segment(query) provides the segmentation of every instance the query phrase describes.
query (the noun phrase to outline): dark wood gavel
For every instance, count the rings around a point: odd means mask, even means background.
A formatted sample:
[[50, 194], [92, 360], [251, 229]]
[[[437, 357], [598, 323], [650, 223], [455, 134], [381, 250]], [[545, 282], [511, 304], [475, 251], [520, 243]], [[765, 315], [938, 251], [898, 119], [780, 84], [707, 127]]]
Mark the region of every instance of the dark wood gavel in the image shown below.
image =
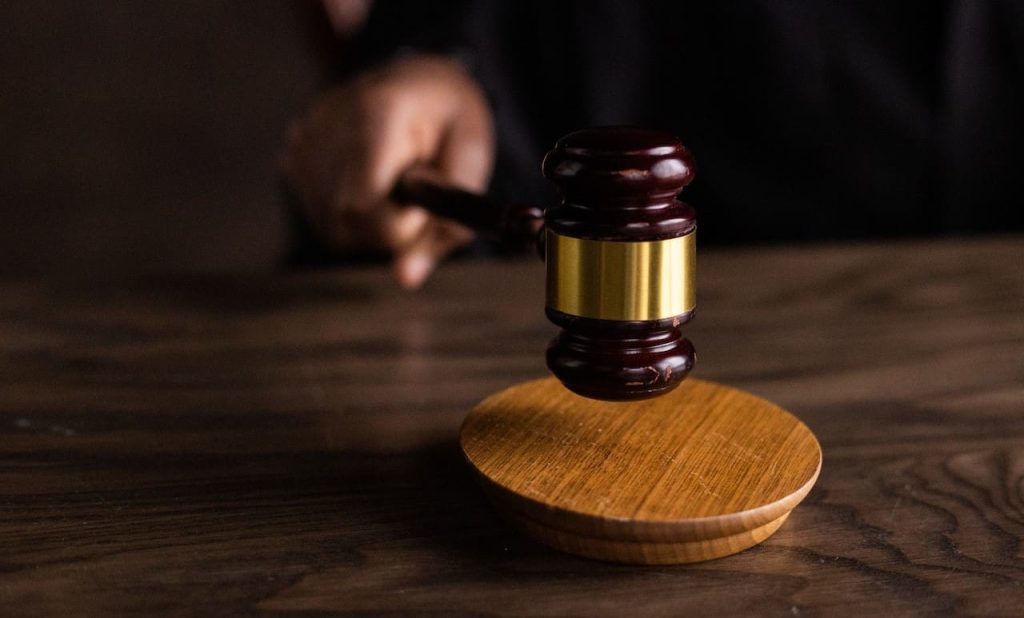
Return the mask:
[[435, 169], [421, 164], [412, 167], [401, 176], [391, 192], [392, 201], [405, 205], [420, 205], [435, 214], [458, 222], [510, 249], [527, 249], [535, 247], [543, 251], [543, 241], [538, 237], [543, 225], [544, 211], [535, 206], [519, 204], [506, 205], [495, 202], [486, 196], [466, 191], [449, 185]]
[[576, 131], [559, 140], [543, 161], [542, 173], [558, 187], [562, 201], [544, 211], [534, 206], [500, 206], [486, 197], [450, 187], [428, 168], [416, 167], [402, 176], [391, 194], [398, 203], [415, 204], [512, 245], [537, 244], [547, 265], [546, 316], [562, 330], [547, 349], [547, 366], [566, 387], [583, 396], [605, 400], [634, 400], [658, 396], [678, 387], [695, 364], [695, 351], [690, 341], [682, 336], [680, 326], [691, 319], [695, 310], [695, 210], [675, 197], [694, 179], [693, 156], [676, 137], [655, 131], [622, 126]]

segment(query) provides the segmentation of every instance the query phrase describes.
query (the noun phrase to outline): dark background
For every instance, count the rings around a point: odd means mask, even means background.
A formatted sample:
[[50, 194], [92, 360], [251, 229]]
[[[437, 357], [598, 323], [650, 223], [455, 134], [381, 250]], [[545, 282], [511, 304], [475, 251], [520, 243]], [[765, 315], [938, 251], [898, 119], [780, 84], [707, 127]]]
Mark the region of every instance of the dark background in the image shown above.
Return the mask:
[[[0, 4], [0, 275], [39, 273], [113, 275], [158, 271], [240, 271], [270, 269], [282, 263], [293, 227], [286, 214], [276, 162], [285, 125], [325, 86], [348, 57], [334, 41], [319, 1], [186, 0], [182, 2], [34, 2], [18, 0]], [[891, 201], [911, 222], [943, 222], [938, 202], [944, 202], [949, 233], [1013, 231], [1021, 224], [1015, 200], [989, 199], [990, 213], [977, 212], [975, 196], [1012, 194], [1015, 140], [1003, 121], [1020, 117], [1011, 114], [970, 113], [969, 122], [950, 134], [956, 143], [983, 147], [946, 148], [948, 170], [925, 190], [904, 197], [896, 181], [917, 188], [905, 171], [926, 160], [917, 150], [882, 149], [885, 157], [860, 157], [839, 147], [832, 169], [845, 169], [854, 187], [873, 179], [883, 196], [861, 201], [835, 181], [822, 182], [831, 194], [819, 203], [834, 207], [844, 195], [855, 204], [845, 212], [885, 211]], [[737, 221], [748, 221], [752, 239], [771, 240], [757, 217], [778, 217], [784, 208], [769, 209], [771, 196], [784, 206], [794, 202], [785, 190], [808, 193], [808, 181], [821, 176], [792, 164], [794, 181], [786, 184], [773, 176], [777, 168], [748, 168], [742, 182], [718, 179], [728, 202], [753, 209], [716, 227], [744, 239]], [[737, 167], [728, 157], [745, 152], [746, 131], [738, 131], [738, 144], [709, 122], [708, 139], [680, 130], [707, 165], [686, 195], [701, 208], [706, 229], [714, 232], [715, 199], [701, 184]], [[990, 56], [1019, 71], [1017, 40], [996, 37], [970, 20], [960, 20], [963, 49], [977, 51], [981, 78], [992, 66]], [[953, 4], [947, 5], [946, 17], [980, 15], [988, 26], [1015, 4]], [[992, 81], [1011, 90], [981, 90], [968, 85], [955, 91], [987, 103], [1016, 100], [998, 93], [1024, 92], [1017, 84]], [[843, 20], [841, 32], [917, 40], [909, 33], [876, 32], [868, 19], [860, 30]], [[834, 143], [856, 143], [859, 125], [837, 122]], [[539, 147], [522, 158], [531, 176], [544, 149]], [[816, 221], [804, 211], [796, 212], [791, 230]], [[581, 125], [574, 119], [551, 133], [556, 136]], [[926, 143], [930, 135], [918, 130], [907, 143]], [[600, 29], [591, 28], [601, 47], [610, 44]], [[705, 63], [713, 73], [731, 74], [709, 60]], [[572, 28], [556, 20], [553, 32], [566, 33]], [[535, 48], [539, 37], [521, 37], [513, 37]], [[854, 116], [866, 107], [850, 96]], [[900, 103], [883, 88], [882, 103]], [[729, 96], [741, 106], [757, 97]], [[731, 126], [746, 108], [726, 115]], [[919, 13], [901, 4], [915, 24]], [[557, 18], [536, 8], [535, 13], [550, 21]], [[548, 135], [536, 143], [545, 147], [555, 139]], [[513, 2], [483, 5], [522, 8]], [[973, 173], [959, 173], [962, 165], [972, 164]], [[701, 119], [693, 110], [676, 116]], [[997, 224], [1004, 220], [1017, 221], [1016, 227]], [[817, 220], [830, 218], [823, 206]], [[667, 19], [673, 28], [684, 19]]]
[[0, 2], [0, 138], [3, 148], [0, 181], [0, 274], [248, 270], [274, 267], [280, 261], [288, 233], [275, 166], [282, 133], [289, 118], [300, 113], [322, 84], [330, 55], [323, 48], [325, 33], [314, 2], [185, 1], [181, 2], [79, 2], [56, 0], [49, 2]]

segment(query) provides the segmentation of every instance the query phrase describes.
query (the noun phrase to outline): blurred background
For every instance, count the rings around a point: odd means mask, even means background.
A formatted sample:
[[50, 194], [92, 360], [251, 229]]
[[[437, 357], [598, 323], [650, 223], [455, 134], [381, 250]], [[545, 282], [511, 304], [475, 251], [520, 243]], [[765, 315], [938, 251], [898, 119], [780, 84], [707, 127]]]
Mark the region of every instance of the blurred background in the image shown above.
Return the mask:
[[188, 0], [180, 2], [79, 2], [58, 0], [43, 2], [0, 2], [0, 138], [3, 144], [0, 179], [0, 273], [127, 273], [141, 271], [209, 271], [265, 269], [279, 264], [288, 236], [276, 166], [283, 131], [290, 117], [298, 116], [323, 84], [329, 58], [330, 31], [316, 2], [260, 2]]
[[[332, 23], [319, 1], [51, 2], [0, 2], [0, 222], [0, 274], [252, 271], [280, 266], [292, 233], [277, 165], [284, 130], [337, 75], [342, 24]], [[638, 97], [645, 114], [652, 100], [667, 101], [667, 113], [697, 126], [686, 139], [705, 164], [690, 194], [706, 222], [719, 215], [718, 202], [736, 208], [716, 229], [732, 231], [739, 241], [760, 240], [766, 211], [786, 229], [809, 228], [800, 238], [815, 239], [816, 226], [835, 225], [833, 212], [815, 207], [827, 201], [850, 218], [839, 226], [855, 239], [870, 234], [875, 223], [861, 212], [890, 223], [895, 234], [1016, 231], [1024, 224], [1021, 209], [1005, 198], [1013, 193], [1024, 114], [1014, 112], [1024, 100], [1024, 11], [1018, 3], [981, 0], [968, 2], [907, 3], [892, 11], [887, 3], [851, 5], [859, 22], [832, 6], [817, 17], [770, 3], [761, 7], [771, 27], [749, 7], [718, 10], [693, 2], [662, 34], [668, 45], [690, 44], [681, 60], [699, 57], [701, 62], [668, 66], [658, 84], [696, 84], [698, 94], [722, 87], [721, 97]], [[636, 46], [637, 37], [601, 30], [621, 22], [616, 3], [601, 3], [603, 14], [588, 13], [591, 3], [521, 3], [473, 2], [495, 25], [512, 24], [490, 75], [498, 75], [509, 58], [522, 63], [537, 49], [538, 64], [551, 71], [540, 88], [548, 100], [571, 100], [551, 89], [575, 87], [584, 106], [617, 78], [632, 93], [629, 77], [645, 55], [660, 53]], [[786, 89], [761, 69], [772, 66], [792, 71], [787, 97], [795, 92], [811, 110], [820, 98], [833, 117], [784, 117], [792, 126], [758, 117], [756, 105]], [[554, 44], [612, 50], [610, 65], [595, 64], [588, 79], [547, 60], [565, 56]], [[553, 125], [521, 160], [531, 176], [548, 140], [582, 121], [575, 117]], [[800, 132], [821, 151], [779, 153], [778, 138]], [[761, 40], [728, 53], [702, 53], [722, 48], [723, 32], [741, 41], [796, 32], [799, 37]], [[591, 122], [622, 116], [617, 108], [589, 110]], [[781, 117], [790, 112], [786, 98], [776, 96], [774, 111]], [[509, 104], [498, 109], [499, 145], [511, 142], [500, 133]], [[398, 10], [396, 21], [381, 29], [390, 32], [411, 21]], [[539, 28], [525, 34], [505, 13]], [[479, 38], [499, 50], [496, 36], [480, 28]], [[749, 79], [732, 82], [720, 76], [744, 71]], [[579, 15], [597, 15], [576, 31]], [[795, 195], [811, 205], [803, 210], [793, 207]], [[776, 54], [762, 68], [762, 49]], [[887, 214], [901, 207], [905, 222]], [[905, 23], [919, 24], [919, 31], [900, 30]], [[533, 124], [548, 120], [540, 108]], [[816, 29], [828, 20], [834, 30]]]

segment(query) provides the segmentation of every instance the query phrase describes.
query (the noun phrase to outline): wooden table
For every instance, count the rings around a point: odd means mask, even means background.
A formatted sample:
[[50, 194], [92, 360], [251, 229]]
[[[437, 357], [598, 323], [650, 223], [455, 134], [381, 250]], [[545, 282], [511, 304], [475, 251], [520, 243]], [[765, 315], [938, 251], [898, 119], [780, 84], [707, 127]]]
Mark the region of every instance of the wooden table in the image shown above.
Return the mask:
[[485, 503], [457, 451], [456, 434], [462, 417], [485, 394], [544, 373], [542, 349], [554, 330], [542, 317], [542, 268], [531, 262], [450, 264], [420, 294], [401, 293], [379, 268], [264, 278], [207, 277], [120, 283], [6, 283], [0, 291], [0, 612], [14, 616], [292, 613], [559, 616], [758, 614], [780, 615], [1023, 614], [1024, 598], [1024, 237], [993, 239], [702, 252], [700, 268], [700, 314], [689, 330], [700, 352], [695, 375], [750, 390], [795, 411], [818, 434], [826, 459], [818, 486], [778, 533], [761, 546], [729, 558], [686, 567], [631, 567], [599, 563], [556, 553], [504, 527]]

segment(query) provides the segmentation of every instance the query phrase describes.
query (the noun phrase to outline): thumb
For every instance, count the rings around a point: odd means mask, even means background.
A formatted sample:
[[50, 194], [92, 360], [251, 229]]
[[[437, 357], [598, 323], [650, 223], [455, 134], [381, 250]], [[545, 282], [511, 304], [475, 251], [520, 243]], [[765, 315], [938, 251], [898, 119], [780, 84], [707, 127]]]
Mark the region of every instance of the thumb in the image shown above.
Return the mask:
[[394, 275], [399, 284], [406, 289], [418, 289], [433, 271], [441, 260], [454, 250], [470, 242], [473, 237], [472, 231], [457, 223], [432, 217], [424, 228], [422, 234], [405, 249], [395, 255], [393, 265]]
[[[484, 98], [480, 96], [467, 102], [463, 111], [452, 120], [443, 135], [432, 163], [448, 181], [457, 186], [471, 191], [482, 192], [486, 189], [493, 168], [495, 145], [492, 119]], [[415, 240], [396, 254], [393, 265], [395, 278], [406, 289], [415, 289], [421, 286], [442, 259], [456, 249], [470, 242], [473, 237], [473, 232], [460, 224], [436, 217], [431, 217]]]

